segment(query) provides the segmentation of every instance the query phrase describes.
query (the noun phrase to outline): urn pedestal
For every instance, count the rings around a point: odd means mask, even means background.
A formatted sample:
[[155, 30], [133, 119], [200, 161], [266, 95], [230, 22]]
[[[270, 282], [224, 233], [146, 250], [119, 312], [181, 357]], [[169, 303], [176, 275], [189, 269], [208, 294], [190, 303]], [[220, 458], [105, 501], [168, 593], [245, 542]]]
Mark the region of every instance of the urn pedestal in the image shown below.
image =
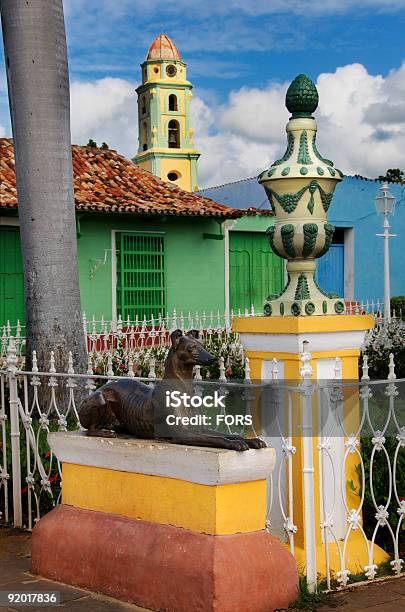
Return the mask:
[[[233, 320], [233, 331], [240, 334], [245, 353], [249, 360], [252, 382], [271, 382], [273, 363], [277, 359], [278, 380], [297, 388], [302, 382], [300, 372], [303, 347], [305, 341], [311, 351], [312, 381], [331, 382], [336, 376], [336, 358], [340, 359], [340, 379], [349, 385], [342, 402], [343, 418], [349, 432], [355, 431], [361, 419], [358, 402], [358, 389], [350, 386], [358, 380], [358, 360], [366, 332], [374, 327], [374, 317], [368, 315], [336, 316], [293, 317], [240, 317]], [[292, 481], [293, 505], [293, 521], [296, 531], [294, 538], [294, 552], [300, 571], [305, 572], [310, 562], [314, 562], [315, 575], [327, 576], [327, 570], [323, 537], [321, 526], [321, 486], [326, 487], [326, 496], [341, 500], [342, 490], [349, 508], [358, 506], [358, 500], [349, 483], [360, 485], [357, 470], [358, 458], [356, 454], [348, 455], [344, 472], [336, 468], [336, 480], [321, 484], [321, 469], [319, 460], [320, 426], [314, 422], [312, 434], [306, 438], [304, 433], [293, 434], [292, 441], [294, 452], [290, 477]], [[352, 574], [362, 573], [369, 562], [368, 552], [362, 534], [358, 531], [352, 534], [348, 546], [347, 566]], [[331, 439], [329, 452], [332, 462], [340, 466], [347, 451], [347, 438], [339, 428], [340, 435]], [[313, 459], [311, 474], [313, 478], [314, 496], [309, 509], [306, 505], [304, 453], [308, 450], [308, 440]], [[336, 577], [342, 566], [337, 545], [332, 541], [328, 546], [330, 571]], [[347, 531], [347, 514], [342, 504], [342, 512], [336, 512], [334, 519], [334, 530], [343, 540]], [[305, 428], [305, 411], [293, 406], [294, 433]], [[259, 436], [264, 434], [259, 424], [266, 421], [266, 405], [256, 407], [256, 431]], [[310, 548], [308, 538], [311, 533], [307, 520], [315, 525], [312, 544], [316, 549], [316, 559], [308, 559]], [[390, 558], [382, 549], [374, 544], [374, 558], [377, 563], [384, 563]], [[315, 398], [310, 409], [315, 420], [319, 407]], [[297, 392], [294, 400], [301, 401]], [[296, 418], [303, 418], [297, 425]], [[283, 461], [279, 455], [278, 462]]]
[[[278, 379], [289, 381], [296, 389], [298, 410], [293, 414], [290, 389], [286, 392], [289, 404], [285, 411], [288, 428], [298, 423], [297, 435], [288, 434], [289, 443], [280, 435], [289, 470], [286, 478], [289, 497], [289, 514], [282, 526], [289, 534], [291, 549], [305, 572], [310, 590], [315, 591], [319, 573], [325, 576], [335, 575], [344, 584], [349, 573], [372, 572], [369, 550], [374, 548], [374, 558], [378, 563], [388, 560], [386, 553], [373, 544], [369, 544], [359, 528], [361, 519], [354, 489], [362, 487], [357, 474], [358, 451], [353, 445], [353, 436], [346, 436], [338, 410], [348, 411], [351, 421], [349, 432], [355, 432], [360, 419], [357, 387], [349, 402], [336, 399], [335, 421], [338, 425], [338, 433], [331, 443], [318, 427], [321, 384], [313, 403], [311, 379], [330, 382], [336, 378], [337, 362], [341, 380], [357, 383], [359, 354], [366, 332], [374, 326], [374, 318], [367, 316], [346, 316], [343, 296], [325, 292], [316, 282], [316, 259], [323, 256], [332, 244], [334, 228], [327, 220], [336, 184], [344, 177], [331, 160], [321, 156], [316, 144], [317, 124], [312, 115], [318, 106], [319, 96], [315, 85], [305, 74], [300, 74], [291, 82], [286, 94], [286, 106], [291, 115], [287, 125], [287, 148], [284, 155], [259, 175], [258, 180], [265, 190], [275, 217], [275, 225], [267, 231], [270, 246], [276, 255], [286, 259], [287, 283], [278, 295], [269, 295], [264, 304], [264, 317], [236, 318], [233, 322], [233, 331], [240, 333], [242, 345], [250, 362], [251, 378], [256, 381], [272, 379], [273, 360], [277, 361]], [[339, 540], [347, 550], [347, 538], [353, 534], [350, 551], [343, 566]], [[332, 465], [332, 479], [326, 480], [323, 460], [326, 454]], [[334, 505], [339, 493], [343, 499], [342, 511], [335, 513]], [[331, 512], [327, 509], [327, 499], [332, 499], [333, 507]], [[329, 418], [332, 413], [328, 398], [326, 414]], [[260, 416], [260, 406], [256, 406], [256, 411]]]
[[184, 612], [191, 610], [226, 612], [263, 612], [286, 607], [297, 597], [298, 574], [295, 560], [283, 546], [265, 530], [266, 508], [266, 479], [274, 468], [275, 454], [271, 448], [238, 452], [219, 449], [182, 446], [147, 440], [89, 438], [80, 433], [50, 433], [49, 444], [62, 464], [62, 504], [40, 520], [33, 531], [32, 554], [32, 571], [51, 579], [82, 587], [151, 609]]

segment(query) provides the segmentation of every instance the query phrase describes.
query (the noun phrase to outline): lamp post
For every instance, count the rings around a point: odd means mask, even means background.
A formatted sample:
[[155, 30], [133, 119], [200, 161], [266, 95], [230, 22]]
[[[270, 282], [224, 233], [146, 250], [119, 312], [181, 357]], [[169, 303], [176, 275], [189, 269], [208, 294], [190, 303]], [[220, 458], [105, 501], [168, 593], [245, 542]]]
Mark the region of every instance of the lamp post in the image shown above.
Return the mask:
[[384, 238], [384, 327], [391, 321], [390, 292], [390, 281], [389, 258], [389, 238], [394, 237], [396, 234], [390, 234], [389, 230], [390, 228], [388, 216], [394, 212], [394, 209], [396, 200], [390, 192], [388, 184], [384, 183], [381, 187], [375, 201], [377, 213], [384, 215], [384, 221], [383, 226], [384, 230], [382, 234], [376, 234], [376, 235]]

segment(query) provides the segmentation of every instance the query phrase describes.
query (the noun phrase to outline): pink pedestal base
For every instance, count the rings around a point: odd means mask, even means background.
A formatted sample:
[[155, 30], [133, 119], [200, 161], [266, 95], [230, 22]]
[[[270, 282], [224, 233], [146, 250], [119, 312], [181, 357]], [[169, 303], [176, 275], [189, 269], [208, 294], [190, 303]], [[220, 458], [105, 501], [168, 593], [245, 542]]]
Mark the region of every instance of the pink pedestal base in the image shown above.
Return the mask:
[[205, 535], [176, 527], [129, 519], [121, 516], [86, 510], [61, 505], [42, 518], [33, 530], [32, 549], [32, 572], [59, 581], [98, 592], [154, 610], [181, 612], [268, 612], [280, 608], [286, 608], [297, 596], [298, 574], [295, 560], [279, 541], [264, 531], [222, 536]]

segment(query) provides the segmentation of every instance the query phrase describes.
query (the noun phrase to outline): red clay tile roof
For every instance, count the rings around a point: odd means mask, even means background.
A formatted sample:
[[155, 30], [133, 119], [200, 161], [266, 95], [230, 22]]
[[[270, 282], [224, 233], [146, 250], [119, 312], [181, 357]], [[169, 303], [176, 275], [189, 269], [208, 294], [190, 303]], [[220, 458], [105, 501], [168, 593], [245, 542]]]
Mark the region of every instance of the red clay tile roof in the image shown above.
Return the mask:
[[156, 38], [152, 43], [149, 48], [146, 60], [167, 59], [181, 60], [180, 55], [176, 46], [172, 40], [168, 36], [164, 34], [159, 34]]
[[[72, 150], [76, 210], [99, 212], [126, 212], [141, 215], [157, 215], [208, 216], [234, 218], [243, 216], [244, 211], [226, 207], [210, 199], [187, 192], [171, 183], [166, 183], [150, 173], [142, 169], [113, 150], [73, 145]], [[17, 198], [13, 144], [11, 139], [0, 138], [0, 208], [17, 208]]]

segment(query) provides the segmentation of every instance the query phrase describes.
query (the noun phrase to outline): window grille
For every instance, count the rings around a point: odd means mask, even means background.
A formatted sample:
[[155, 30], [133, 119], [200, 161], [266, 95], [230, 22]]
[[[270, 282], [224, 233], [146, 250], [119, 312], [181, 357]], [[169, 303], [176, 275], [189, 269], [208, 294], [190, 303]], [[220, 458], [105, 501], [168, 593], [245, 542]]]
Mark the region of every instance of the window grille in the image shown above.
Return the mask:
[[139, 319], [155, 317], [165, 316], [166, 307], [165, 294], [165, 271], [164, 236], [157, 234], [147, 234], [116, 232], [117, 266], [117, 315], [121, 315], [124, 320], [128, 318], [134, 320], [137, 315]]

